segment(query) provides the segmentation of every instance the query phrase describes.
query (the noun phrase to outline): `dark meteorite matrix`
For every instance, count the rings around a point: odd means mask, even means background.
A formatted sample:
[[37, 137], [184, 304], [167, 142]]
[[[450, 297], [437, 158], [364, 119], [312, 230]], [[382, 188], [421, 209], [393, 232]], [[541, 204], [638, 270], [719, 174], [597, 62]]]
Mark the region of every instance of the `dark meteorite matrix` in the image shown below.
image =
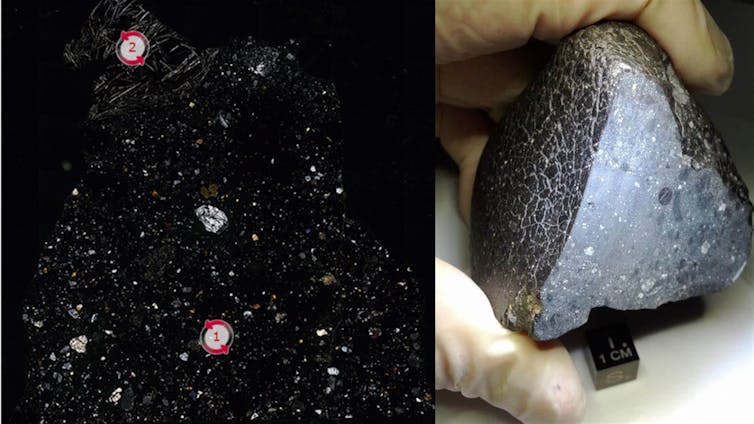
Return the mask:
[[[210, 422], [288, 419], [314, 420], [397, 416], [415, 418], [432, 412], [430, 380], [423, 370], [420, 324], [423, 303], [412, 271], [401, 266], [362, 227], [345, 215], [341, 170], [339, 105], [332, 85], [304, 74], [296, 61], [294, 44], [270, 48], [248, 38], [222, 48], [197, 50], [136, 3], [108, 0], [98, 5], [84, 25], [81, 37], [66, 46], [66, 58], [76, 70], [99, 62], [103, 71], [94, 81], [94, 102], [83, 130], [87, 141], [84, 178], [73, 190], [49, 241], [45, 245], [22, 313], [31, 345], [27, 386], [15, 416], [17, 422], [73, 423], [94, 422]], [[144, 66], [130, 68], [120, 63], [113, 50], [121, 30], [137, 29], [147, 36], [151, 47]], [[210, 356], [198, 343], [206, 319], [226, 321], [235, 333], [228, 355]]]
[[527, 331], [535, 340], [550, 340], [585, 323], [592, 308], [602, 306], [623, 310], [649, 308], [723, 289], [737, 279], [745, 265], [751, 249], [751, 205], [745, 185], [738, 174], [717, 131], [677, 77], [667, 56], [644, 31], [628, 23], [607, 22], [582, 29], [561, 42], [551, 62], [516, 102], [491, 137], [480, 160], [474, 191], [471, 222], [472, 276], [489, 297], [498, 318], [510, 329]]

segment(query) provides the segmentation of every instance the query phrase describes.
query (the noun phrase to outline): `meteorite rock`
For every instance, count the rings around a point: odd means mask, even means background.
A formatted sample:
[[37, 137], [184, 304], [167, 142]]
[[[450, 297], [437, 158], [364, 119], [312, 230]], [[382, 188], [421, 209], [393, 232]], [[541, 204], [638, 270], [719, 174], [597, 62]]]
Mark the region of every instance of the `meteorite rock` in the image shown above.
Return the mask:
[[[82, 180], [67, 200], [60, 219], [44, 248], [22, 313], [30, 343], [28, 380], [15, 422], [202, 422], [340, 419], [378, 420], [397, 415], [413, 420], [431, 412], [431, 382], [422, 367], [423, 348], [413, 343], [420, 327], [423, 300], [412, 272], [391, 258], [386, 249], [346, 214], [343, 185], [339, 103], [332, 84], [306, 74], [297, 63], [295, 42], [272, 48], [252, 39], [235, 40], [220, 48], [197, 49], [133, 1], [106, 1], [99, 4], [84, 25], [80, 38], [68, 45], [65, 55], [74, 68], [103, 71], [94, 81], [93, 103], [83, 129], [86, 169]], [[118, 61], [113, 47], [122, 29], [140, 29], [151, 43], [144, 66], [129, 68]], [[236, 336], [229, 355], [210, 356], [197, 343], [206, 319], [223, 319], [232, 325]], [[383, 330], [379, 339], [372, 336], [373, 327]]]
[[586, 322], [591, 308], [605, 306], [621, 310], [655, 308], [664, 303], [720, 290], [731, 284], [741, 272], [750, 253], [752, 207], [746, 189], [718, 133], [679, 80], [666, 54], [640, 28], [626, 23], [608, 22], [588, 27], [563, 40], [549, 64], [520, 97], [492, 135], [481, 157], [474, 189], [471, 222], [472, 276], [487, 294], [497, 316], [507, 328], [526, 331], [537, 340], [552, 339]]

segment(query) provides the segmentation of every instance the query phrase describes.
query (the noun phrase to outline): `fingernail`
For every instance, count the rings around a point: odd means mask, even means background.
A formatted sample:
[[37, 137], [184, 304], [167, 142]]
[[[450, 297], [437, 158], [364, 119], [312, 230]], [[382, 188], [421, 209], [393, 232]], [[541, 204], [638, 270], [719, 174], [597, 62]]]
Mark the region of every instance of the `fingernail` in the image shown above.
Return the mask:
[[711, 85], [712, 94], [723, 94], [731, 85], [734, 73], [734, 58], [731, 45], [727, 37], [725, 36], [709, 13], [705, 10], [705, 17], [710, 38], [717, 54], [718, 63], [714, 73], [712, 76]]

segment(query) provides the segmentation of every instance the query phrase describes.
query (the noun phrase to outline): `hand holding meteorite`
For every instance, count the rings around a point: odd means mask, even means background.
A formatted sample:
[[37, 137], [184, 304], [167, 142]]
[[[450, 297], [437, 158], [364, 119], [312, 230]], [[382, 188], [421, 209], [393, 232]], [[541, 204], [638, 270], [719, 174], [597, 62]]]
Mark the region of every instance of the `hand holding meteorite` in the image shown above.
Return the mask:
[[[608, 168], [618, 152], [605, 150], [602, 157], [593, 158], [601, 145], [595, 134], [605, 134], [609, 106], [624, 105], [636, 100], [635, 90], [668, 118], [682, 116], [704, 126], [686, 134], [713, 134], [706, 120], [700, 118], [683, 85], [701, 93], [720, 94], [730, 85], [734, 65], [730, 45], [699, 1], [669, 4], [656, 2], [588, 2], [578, 7], [563, 3], [528, 2], [522, 3], [436, 2], [437, 103], [437, 135], [460, 169], [460, 212], [472, 228], [473, 275], [493, 304], [488, 309], [460, 275], [446, 265], [437, 265], [436, 336], [436, 387], [456, 390], [506, 409], [522, 420], [547, 421], [577, 419], [583, 411], [582, 392], [573, 365], [561, 345], [537, 352], [529, 339], [490, 324], [496, 318], [511, 328], [528, 330], [536, 339], [550, 339], [579, 324], [560, 317], [552, 318], [558, 325], [535, 326], [543, 310], [540, 288], [559, 257], [584, 196], [589, 167], [575, 170], [568, 160], [603, 161]], [[733, 193], [725, 207], [744, 223], [745, 202], [735, 200], [744, 192], [716, 141], [709, 145], [686, 143], [657, 144], [678, 154], [682, 166], [703, 168], [717, 158], [725, 158], [714, 172], [726, 175], [718, 184]], [[671, 182], [659, 179], [652, 182], [630, 181], [629, 187], [652, 191], [643, 204], [649, 208], [667, 207], [666, 218], [673, 218], [675, 203], [693, 200], [656, 185]], [[602, 20], [630, 20], [647, 32], [626, 24], [607, 24], [586, 29], [563, 42], [533, 87], [528, 87], [535, 73], [548, 59], [551, 45], [575, 30]], [[661, 303], [666, 293], [662, 281], [644, 282], [646, 301]], [[716, 254], [714, 241], [697, 240], [699, 255]], [[587, 259], [605, 254], [596, 245], [577, 246]], [[504, 118], [495, 133], [493, 143], [482, 153], [495, 125], [488, 117]], [[579, 151], [573, 136], [579, 129], [590, 134]], [[720, 229], [731, 226], [713, 225], [712, 216], [700, 215], [698, 224]], [[613, 53], [636, 59], [624, 70]], [[663, 81], [648, 83], [651, 69], [664, 72]], [[622, 117], [627, 123], [647, 123], [651, 116]], [[610, 82], [611, 91], [602, 86], [616, 71], [627, 78]], [[519, 191], [500, 182], [510, 177], [525, 188]], [[668, 160], [655, 149], [639, 149], [643, 154]], [[734, 258], [746, 258], [744, 246], [735, 246]], [[556, 242], [558, 249], [542, 248], [541, 241]], [[474, 304], [473, 313], [456, 306], [460, 303]], [[504, 236], [530, 230], [516, 241]], [[605, 103], [578, 103], [591, 96]], [[632, 165], [649, 166], [645, 161], [618, 169], [629, 173]], [[481, 156], [486, 171], [476, 175]], [[546, 166], [540, 169], [530, 165], [541, 159]], [[651, 107], [627, 108], [640, 114]], [[573, 207], [561, 207], [564, 199], [573, 201]], [[557, 177], [578, 174], [571, 182]], [[552, 294], [555, 301], [572, 299]], [[564, 113], [570, 108], [584, 115]], [[587, 222], [599, 229], [603, 222]], [[611, 129], [618, 135], [624, 134], [619, 127]], [[533, 163], [518, 162], [518, 155]], [[459, 300], [445, 299], [450, 292]], [[546, 185], [557, 180], [563, 186]], [[696, 176], [687, 170], [687, 180]], [[668, 100], [661, 109], [662, 95]], [[596, 129], [583, 128], [593, 122]], [[522, 219], [509, 219], [511, 213]]]

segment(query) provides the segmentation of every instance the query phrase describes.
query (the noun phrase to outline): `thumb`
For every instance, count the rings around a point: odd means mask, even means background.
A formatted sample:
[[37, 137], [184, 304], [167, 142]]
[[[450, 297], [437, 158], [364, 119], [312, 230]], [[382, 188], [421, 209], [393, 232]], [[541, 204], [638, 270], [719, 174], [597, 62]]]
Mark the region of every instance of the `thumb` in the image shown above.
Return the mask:
[[441, 260], [436, 259], [435, 305], [436, 309], [435, 348], [435, 388], [460, 392], [468, 398], [481, 398], [494, 406], [505, 410], [524, 422], [568, 422], [580, 420], [584, 412], [585, 400], [582, 386], [569, 354], [559, 342], [537, 344], [525, 335], [505, 330], [495, 318], [489, 302], [481, 289], [462, 272]]

